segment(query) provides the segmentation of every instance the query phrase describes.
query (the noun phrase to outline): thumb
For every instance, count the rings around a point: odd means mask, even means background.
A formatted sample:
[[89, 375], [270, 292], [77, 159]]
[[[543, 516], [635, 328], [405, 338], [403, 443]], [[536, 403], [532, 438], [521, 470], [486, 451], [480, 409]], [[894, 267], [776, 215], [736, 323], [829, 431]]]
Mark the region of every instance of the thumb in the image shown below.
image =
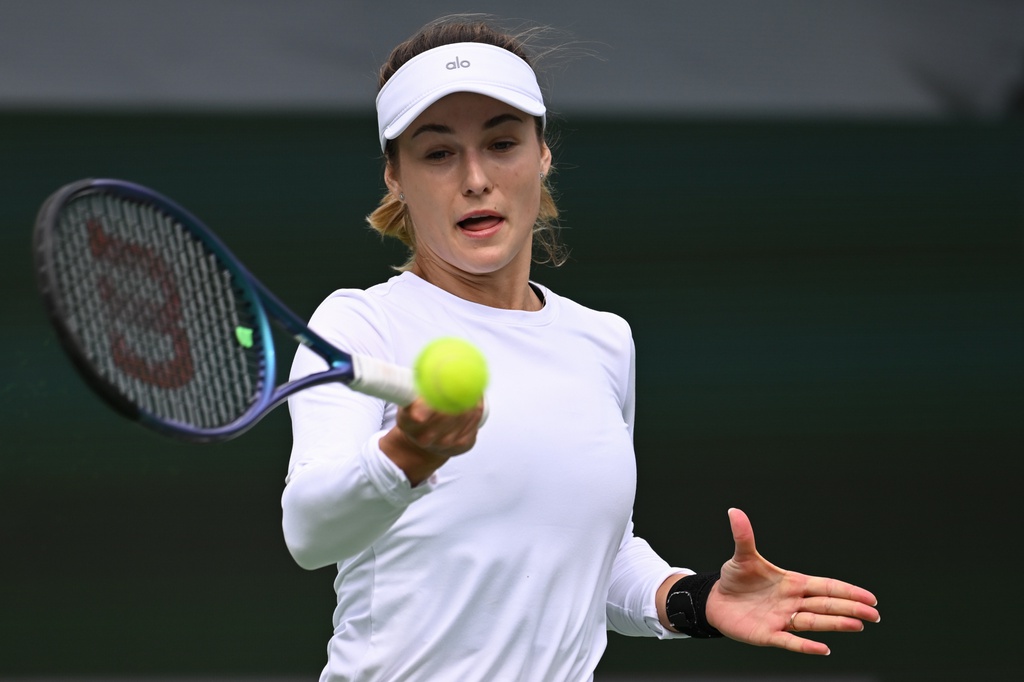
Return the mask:
[[730, 508], [728, 512], [735, 547], [734, 560], [739, 561], [752, 558], [757, 555], [754, 535], [751, 523], [747, 515], [741, 510], [737, 508]]

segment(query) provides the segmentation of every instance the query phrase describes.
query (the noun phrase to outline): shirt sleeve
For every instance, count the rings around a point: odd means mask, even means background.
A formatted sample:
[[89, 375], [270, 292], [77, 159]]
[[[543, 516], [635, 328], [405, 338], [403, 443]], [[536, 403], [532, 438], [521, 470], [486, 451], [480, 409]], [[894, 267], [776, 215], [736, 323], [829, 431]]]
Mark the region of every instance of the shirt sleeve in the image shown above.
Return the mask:
[[659, 621], [655, 599], [657, 590], [666, 579], [675, 574], [694, 574], [691, 570], [671, 566], [655, 553], [646, 541], [633, 535], [631, 521], [617, 553], [613, 567], [606, 609], [608, 629], [623, 635], [653, 637], [661, 639], [685, 638], [687, 636], [665, 629]]
[[[288, 408], [292, 421], [293, 444], [282, 501], [284, 541], [299, 566], [314, 569], [340, 562], [366, 549], [393, 525], [411, 503], [433, 489], [431, 478], [413, 488], [404, 474], [379, 448], [379, 439], [393, 425], [396, 406], [356, 392], [337, 382], [302, 390], [289, 399]], [[386, 337], [388, 329], [358, 292], [338, 293], [323, 303], [311, 319], [310, 326], [326, 339], [344, 349], [390, 360]], [[290, 371], [292, 379], [328, 369], [327, 363], [314, 352], [300, 346]]]

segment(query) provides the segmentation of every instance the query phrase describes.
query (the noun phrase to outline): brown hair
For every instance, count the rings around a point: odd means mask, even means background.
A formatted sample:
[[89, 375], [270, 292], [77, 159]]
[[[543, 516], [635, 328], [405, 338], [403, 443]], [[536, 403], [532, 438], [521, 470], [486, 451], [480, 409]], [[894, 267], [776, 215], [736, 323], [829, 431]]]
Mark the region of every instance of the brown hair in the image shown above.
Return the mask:
[[[543, 29], [533, 28], [514, 33], [497, 28], [492, 20], [483, 18], [479, 15], [450, 15], [429, 23], [407, 40], [396, 46], [379, 71], [379, 89], [383, 86], [400, 67], [414, 57], [430, 49], [449, 44], [463, 42], [479, 42], [503, 48], [521, 58], [533, 67], [534, 59], [529, 50], [530, 39], [540, 34]], [[558, 267], [566, 261], [567, 251], [558, 238], [558, 212], [548, 179], [553, 169], [543, 179], [538, 217], [534, 229], [534, 262]], [[369, 225], [382, 236], [397, 238], [409, 248], [410, 254], [406, 262], [396, 270], [408, 270], [415, 260], [416, 248], [414, 228], [406, 204], [387, 192], [375, 210], [367, 218]], [[398, 158], [394, 140], [388, 140], [384, 150], [385, 163], [398, 167]], [[543, 119], [535, 116], [538, 139], [543, 140], [545, 135]]]

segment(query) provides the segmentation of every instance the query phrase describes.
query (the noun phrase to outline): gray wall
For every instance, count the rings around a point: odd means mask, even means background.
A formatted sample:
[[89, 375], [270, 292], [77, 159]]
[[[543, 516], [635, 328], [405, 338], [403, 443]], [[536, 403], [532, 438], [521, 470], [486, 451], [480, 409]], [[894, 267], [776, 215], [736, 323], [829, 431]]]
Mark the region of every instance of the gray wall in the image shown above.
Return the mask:
[[1024, 83], [1024, 3], [1010, 0], [600, 0], [561, 2], [534, 0], [460, 2], [403, 0], [3, 0], [0, 4], [0, 109], [143, 107], [370, 111], [375, 93], [374, 72], [389, 48], [438, 14], [472, 9], [505, 17], [523, 17], [564, 30], [577, 48], [592, 54], [551, 70], [551, 104], [557, 111], [706, 116], [898, 116], [903, 117], [1002, 116]]

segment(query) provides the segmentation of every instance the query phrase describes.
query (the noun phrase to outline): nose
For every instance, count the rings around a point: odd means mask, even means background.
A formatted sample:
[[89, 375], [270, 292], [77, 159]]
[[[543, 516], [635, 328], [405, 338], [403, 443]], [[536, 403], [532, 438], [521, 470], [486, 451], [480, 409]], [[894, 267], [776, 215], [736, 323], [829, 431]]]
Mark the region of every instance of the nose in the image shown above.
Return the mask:
[[467, 196], [476, 195], [482, 195], [490, 192], [492, 185], [491, 180], [483, 161], [477, 153], [468, 153], [465, 157], [465, 174], [463, 186], [463, 194]]

